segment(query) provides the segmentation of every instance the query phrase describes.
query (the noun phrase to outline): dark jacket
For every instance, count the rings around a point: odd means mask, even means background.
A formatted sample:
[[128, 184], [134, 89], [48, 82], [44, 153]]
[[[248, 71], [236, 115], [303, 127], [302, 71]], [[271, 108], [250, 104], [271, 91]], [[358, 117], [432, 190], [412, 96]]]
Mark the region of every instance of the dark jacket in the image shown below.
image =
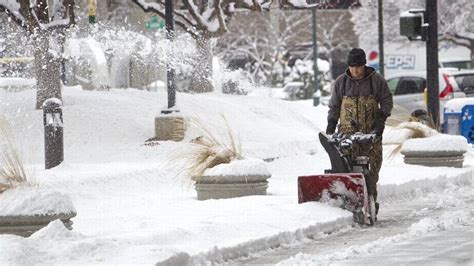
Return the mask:
[[328, 123], [328, 127], [335, 127], [340, 116], [340, 112], [343, 96], [370, 96], [373, 89], [373, 94], [379, 103], [380, 111], [378, 115], [379, 118], [378, 122], [384, 124], [387, 117], [391, 115], [391, 111], [393, 107], [393, 98], [387, 83], [383, 77], [376, 72], [374, 68], [366, 66], [365, 73], [365, 77], [359, 80], [355, 80], [351, 76], [349, 69], [343, 74], [338, 77], [333, 85], [331, 98], [329, 102]]

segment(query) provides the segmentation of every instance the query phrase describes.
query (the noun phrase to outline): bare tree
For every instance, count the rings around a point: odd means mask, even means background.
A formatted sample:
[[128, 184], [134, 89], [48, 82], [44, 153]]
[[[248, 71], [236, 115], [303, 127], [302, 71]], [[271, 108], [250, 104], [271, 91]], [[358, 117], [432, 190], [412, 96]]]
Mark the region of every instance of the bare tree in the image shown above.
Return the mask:
[[[289, 10], [274, 9], [259, 16], [253, 16], [249, 14], [235, 17], [235, 21], [229, 27], [229, 33], [219, 39], [216, 50], [223, 59], [230, 62], [233, 57], [241, 57], [245, 56], [247, 61], [253, 62], [244, 68], [251, 72], [255, 80], [268, 85], [275, 85], [281, 82], [281, 72], [288, 62], [286, 56], [288, 52], [302, 46], [308, 47], [307, 52], [301, 59], [310, 59], [312, 55], [312, 16], [310, 10]], [[353, 29], [350, 19], [350, 13], [346, 10], [329, 11], [319, 10], [317, 23], [318, 35], [318, 57], [324, 57], [332, 64], [332, 51], [339, 49], [347, 49], [353, 45], [354, 39], [349, 31]]]
[[233, 24], [229, 26], [229, 33], [219, 39], [216, 49], [219, 55], [227, 61], [229, 61], [235, 56], [245, 57], [245, 60], [252, 62], [247, 65], [246, 70], [250, 71], [255, 80], [260, 83], [265, 83], [268, 85], [274, 85], [280, 81], [281, 70], [285, 63], [284, 56], [289, 47], [304, 41], [305, 37], [311, 36], [311, 20], [311, 14], [307, 11], [285, 11], [278, 9], [272, 9], [271, 12], [266, 12], [259, 16], [255, 16], [251, 14], [243, 14], [236, 19]]
[[440, 41], [446, 41], [468, 48], [471, 53], [471, 65], [474, 65], [474, 19], [472, 15], [474, 8], [471, 0], [438, 0], [439, 24], [439, 32], [441, 35]]
[[[265, 0], [255, 0], [251, 1], [239, 0], [184, 0], [177, 2], [180, 4], [174, 11], [175, 23], [181, 28], [192, 36], [196, 43], [198, 51], [191, 84], [191, 91], [198, 92], [205, 92], [213, 90], [211, 81], [212, 71], [212, 60], [211, 39], [222, 36], [227, 30], [227, 24], [238, 9], [242, 9], [255, 11], [259, 11], [270, 6], [271, 1]], [[145, 0], [132, 0], [146, 12], [151, 12], [156, 14], [165, 19], [165, 1], [161, 0], [151, 3]]]
[[[474, 19], [472, 15], [474, 8], [472, 4], [472, 0], [438, 0], [438, 32], [440, 35], [439, 42], [448, 41], [460, 46], [467, 47], [471, 52], [471, 60], [474, 65]], [[401, 12], [410, 9], [425, 7], [425, 0], [400, 0], [398, 1], [384, 1], [384, 37], [386, 42], [408, 42], [407, 38], [400, 36], [399, 29], [399, 17]], [[375, 22], [377, 18], [377, 1], [371, 0], [361, 0], [362, 7], [351, 11], [356, 32], [358, 33], [362, 42], [374, 45], [377, 45], [377, 23]]]
[[54, 0], [51, 6], [48, 0], [0, 0], [0, 12], [6, 12], [13, 22], [23, 28], [32, 39], [34, 44], [35, 70], [37, 82], [37, 87], [36, 108], [40, 109], [45, 100], [52, 97], [61, 99], [61, 64], [60, 60], [65, 40], [65, 30], [74, 23], [74, 0]]

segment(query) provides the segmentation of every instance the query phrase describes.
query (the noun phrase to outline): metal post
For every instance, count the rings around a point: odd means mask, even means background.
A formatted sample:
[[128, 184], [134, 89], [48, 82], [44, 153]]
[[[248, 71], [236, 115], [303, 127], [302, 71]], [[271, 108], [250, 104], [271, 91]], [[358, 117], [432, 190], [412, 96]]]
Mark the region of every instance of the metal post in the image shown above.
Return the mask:
[[45, 141], [44, 140], [45, 148], [45, 169], [49, 169], [54, 167], [60, 164], [64, 159], [63, 134], [62, 102], [58, 99], [54, 98], [50, 98], [45, 101], [42, 106], [43, 110], [44, 133]]
[[317, 50], [318, 52], [317, 45], [317, 20], [316, 13], [317, 9], [316, 8], [312, 8], [312, 33], [313, 53], [313, 65], [314, 77], [313, 92], [311, 95], [311, 97], [315, 97], [312, 94], [318, 92], [319, 83], [318, 76], [318, 68], [317, 61], [318, 55]]
[[427, 80], [428, 102], [428, 112], [433, 120], [434, 124], [437, 130], [439, 127], [439, 83], [438, 76], [439, 72], [438, 51], [438, 29], [437, 22], [438, 24], [437, 11], [437, 0], [426, 0], [426, 18], [425, 22], [428, 23], [428, 29], [426, 46], [427, 70]]
[[[175, 72], [174, 68], [172, 66], [169, 62], [170, 59], [168, 57], [167, 70], [167, 80], [168, 102], [168, 110], [174, 107], [176, 103]], [[171, 43], [174, 37], [174, 28], [173, 5], [173, 0], [165, 0], [165, 17], [166, 23], [167, 37]], [[167, 110], [163, 110], [162, 113], [170, 113], [173, 111]]]
[[382, 76], [384, 76], [384, 42], [383, 23], [383, 0], [378, 0], [378, 30], [379, 50], [379, 71]]

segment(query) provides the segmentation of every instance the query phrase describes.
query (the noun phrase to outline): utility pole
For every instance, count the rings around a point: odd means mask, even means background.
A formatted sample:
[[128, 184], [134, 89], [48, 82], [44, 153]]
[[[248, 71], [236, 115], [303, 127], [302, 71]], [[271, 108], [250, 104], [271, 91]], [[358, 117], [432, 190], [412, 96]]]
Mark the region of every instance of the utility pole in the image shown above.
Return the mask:
[[440, 128], [439, 127], [439, 82], [438, 78], [439, 73], [438, 50], [438, 29], [437, 4], [437, 0], [426, 0], [426, 19], [425, 21], [428, 25], [427, 37], [426, 46], [427, 82], [428, 100], [428, 110], [429, 114], [433, 120], [436, 129]]
[[[176, 98], [175, 75], [175, 70], [169, 62], [170, 58], [168, 58], [167, 67], [167, 81], [168, 103], [168, 110], [161, 110], [165, 114], [173, 112], [171, 109], [175, 106], [176, 102]], [[165, 21], [167, 33], [167, 37], [171, 43], [174, 37], [174, 23], [175, 25], [173, 14], [173, 0], [165, 0]]]
[[[313, 63], [314, 79], [313, 90], [313, 94], [317, 92], [319, 88], [318, 71], [318, 67], [317, 60], [318, 56], [317, 50], [318, 52], [317, 45], [317, 18], [316, 14], [317, 10], [316, 8], [312, 8], [312, 33], [313, 53]], [[311, 95], [309, 96], [313, 97], [315, 96]]]
[[382, 76], [384, 76], [384, 42], [383, 21], [383, 0], [378, 0], [378, 31], [379, 51], [379, 71]]

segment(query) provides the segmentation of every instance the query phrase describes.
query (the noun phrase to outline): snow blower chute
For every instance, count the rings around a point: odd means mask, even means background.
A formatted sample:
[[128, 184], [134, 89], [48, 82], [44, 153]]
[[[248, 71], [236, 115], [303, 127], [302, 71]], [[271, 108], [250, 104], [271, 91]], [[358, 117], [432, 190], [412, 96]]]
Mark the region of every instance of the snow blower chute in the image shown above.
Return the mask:
[[329, 136], [321, 132], [319, 136], [320, 141], [330, 158], [332, 168], [320, 175], [302, 176], [298, 176], [298, 199], [299, 203], [313, 201], [328, 202], [332, 204], [348, 210], [354, 213], [354, 219], [357, 223], [374, 225], [375, 220], [375, 203], [372, 197], [368, 195], [364, 175], [369, 174], [369, 160], [368, 156], [357, 156], [353, 154], [354, 144], [373, 144], [376, 138], [375, 134], [369, 134], [357, 133], [350, 135], [336, 134]]

